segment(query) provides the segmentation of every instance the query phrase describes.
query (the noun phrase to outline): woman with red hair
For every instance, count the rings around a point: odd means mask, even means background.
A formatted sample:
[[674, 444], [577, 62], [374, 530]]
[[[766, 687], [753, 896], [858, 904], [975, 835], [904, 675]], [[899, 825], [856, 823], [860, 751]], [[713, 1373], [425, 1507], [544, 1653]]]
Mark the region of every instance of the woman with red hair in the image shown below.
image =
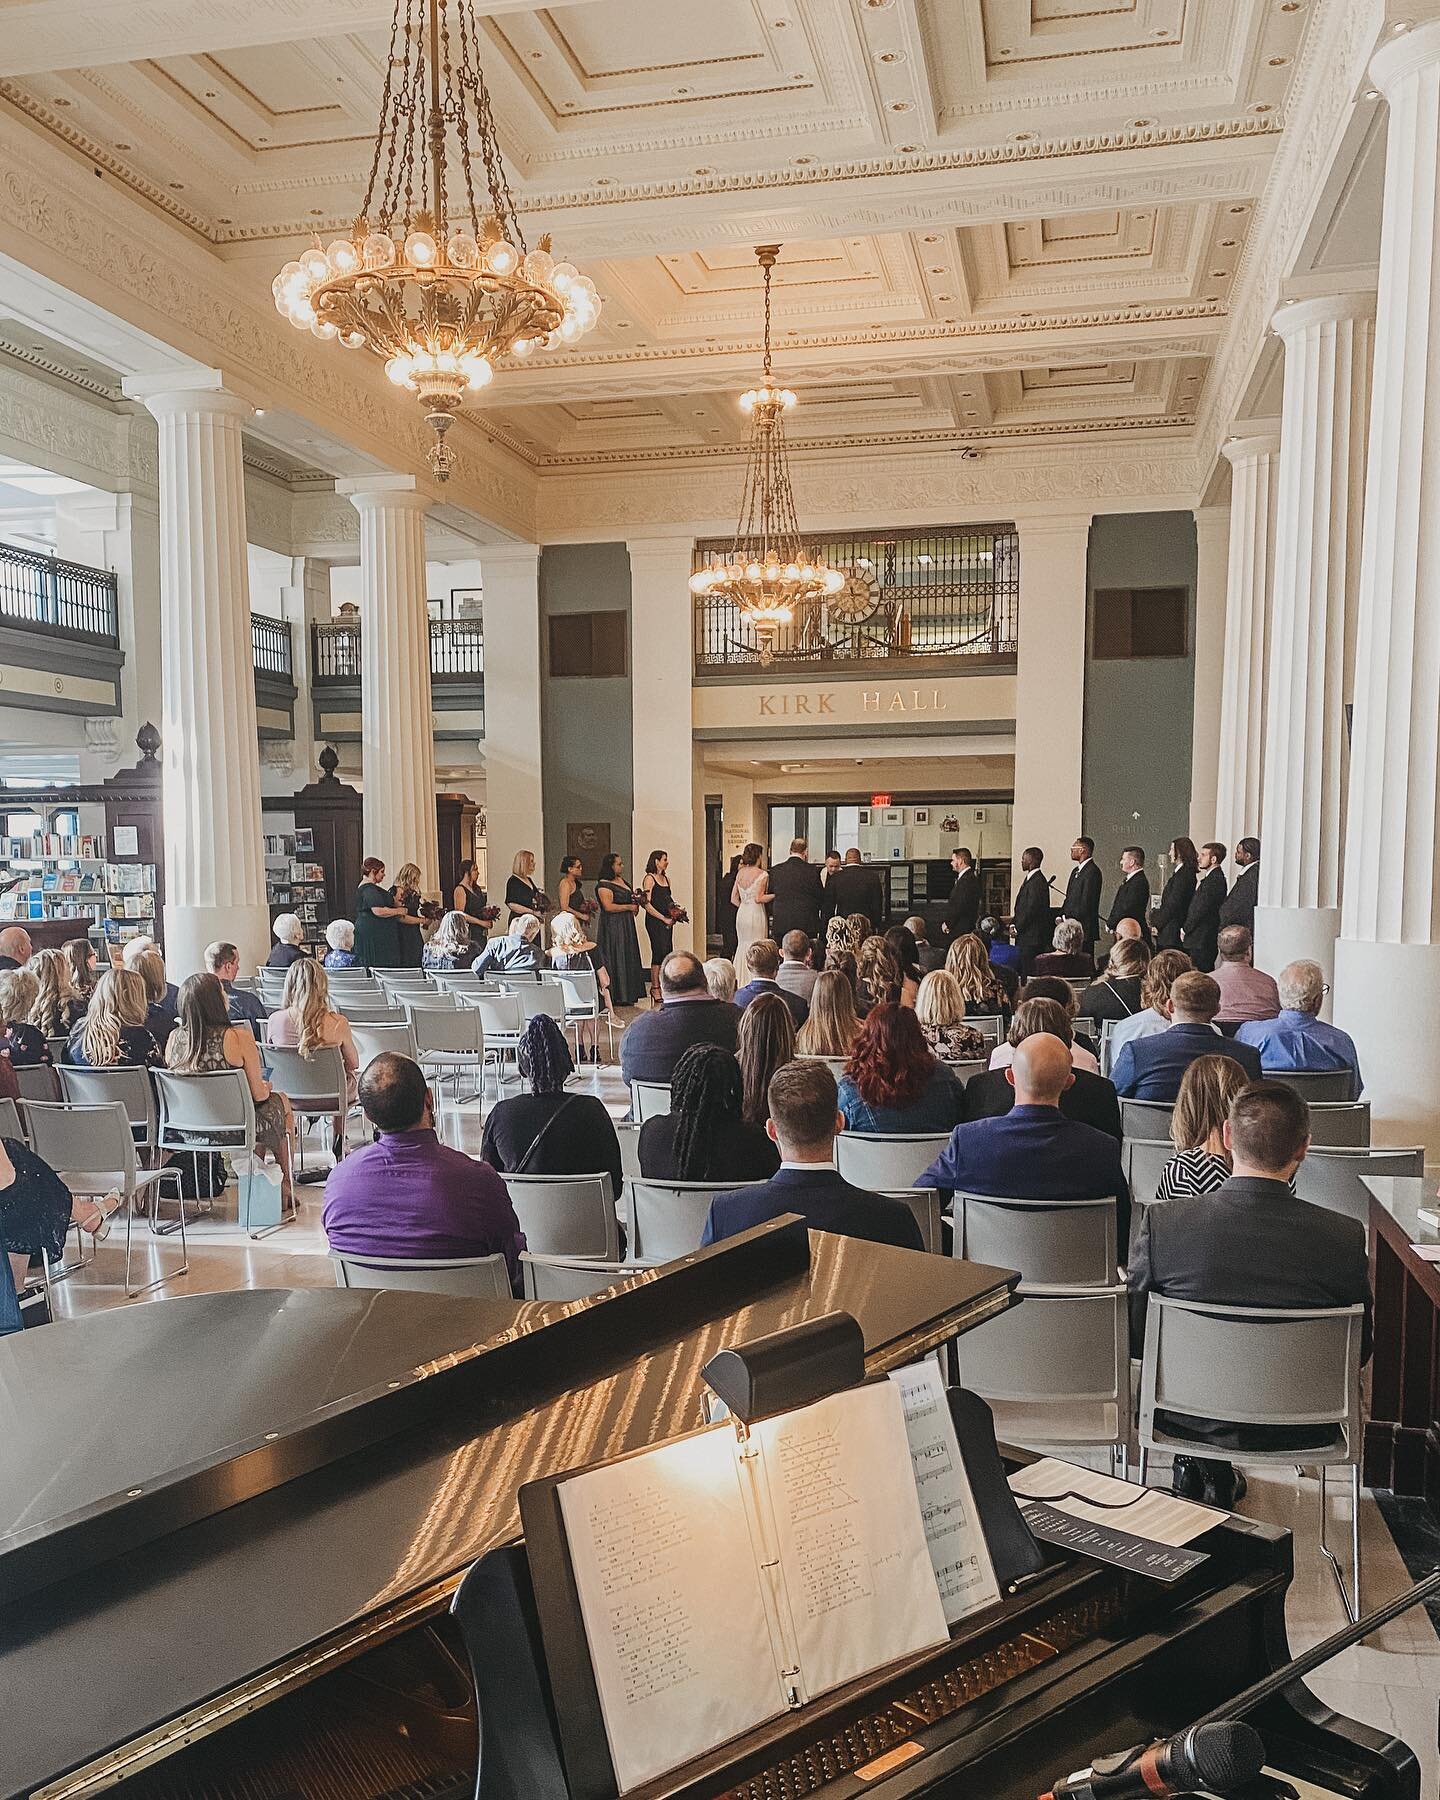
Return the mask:
[[963, 1088], [954, 1075], [935, 1058], [926, 1042], [913, 1008], [888, 1003], [875, 1006], [866, 1018], [839, 1084], [839, 1105], [848, 1129], [864, 1133], [913, 1134], [948, 1132], [964, 1118]]

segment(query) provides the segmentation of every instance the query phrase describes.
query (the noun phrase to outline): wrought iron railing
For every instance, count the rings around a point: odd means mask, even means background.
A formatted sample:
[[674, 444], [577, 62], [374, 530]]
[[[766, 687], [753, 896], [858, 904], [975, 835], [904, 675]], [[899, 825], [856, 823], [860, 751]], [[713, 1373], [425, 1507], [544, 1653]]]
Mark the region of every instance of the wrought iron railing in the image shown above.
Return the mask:
[[0, 623], [17, 623], [51, 633], [72, 635], [113, 646], [119, 646], [117, 579], [113, 572], [96, 569], [0, 542]]
[[[1003, 524], [891, 533], [873, 532], [831, 538], [808, 546], [815, 555], [847, 576], [843, 590], [808, 608], [778, 634], [773, 660], [794, 665], [966, 657], [996, 659], [1014, 657], [1018, 640], [1019, 542], [1013, 525]], [[696, 672], [760, 663], [759, 638], [732, 603], [710, 594], [694, 597]], [[696, 545], [695, 568], [727, 561], [731, 544], [714, 539]]]
[[252, 649], [254, 669], [258, 673], [293, 680], [293, 657], [291, 627], [289, 621], [280, 621], [261, 615], [252, 615]]
[[[430, 620], [429, 625], [431, 680], [461, 682], [474, 680], [483, 674], [483, 635], [480, 623], [462, 620]], [[355, 622], [312, 624], [312, 679], [318, 684], [354, 684], [361, 679], [361, 627]]]

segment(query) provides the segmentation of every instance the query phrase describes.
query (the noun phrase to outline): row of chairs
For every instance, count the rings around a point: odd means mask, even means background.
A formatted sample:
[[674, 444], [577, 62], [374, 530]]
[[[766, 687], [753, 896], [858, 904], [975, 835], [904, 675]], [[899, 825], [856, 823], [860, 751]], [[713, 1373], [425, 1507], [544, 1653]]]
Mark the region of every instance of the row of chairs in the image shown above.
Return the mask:
[[[1317, 1096], [1297, 1086], [1302, 1081], [1329, 1079], [1325, 1076], [1288, 1075], [1275, 1077], [1301, 1092], [1310, 1108], [1311, 1142], [1326, 1147], [1367, 1147], [1371, 1140], [1371, 1110], [1369, 1102], [1332, 1099]], [[1123, 1136], [1155, 1141], [1169, 1136], [1174, 1107], [1173, 1103], [1126, 1098], [1119, 1101]]]

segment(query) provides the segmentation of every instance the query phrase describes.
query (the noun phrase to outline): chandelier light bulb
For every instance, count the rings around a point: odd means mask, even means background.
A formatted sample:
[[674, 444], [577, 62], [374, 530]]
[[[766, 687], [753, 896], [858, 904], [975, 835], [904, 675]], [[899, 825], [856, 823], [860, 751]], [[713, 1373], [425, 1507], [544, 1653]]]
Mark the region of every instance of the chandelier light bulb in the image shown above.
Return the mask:
[[538, 284], [547, 283], [555, 266], [554, 259], [544, 250], [535, 250], [526, 255], [523, 266], [524, 273], [529, 280]]
[[823, 579], [823, 585], [826, 593], [837, 593], [844, 585], [845, 578], [840, 571], [830, 569], [825, 572]]
[[521, 259], [519, 251], [509, 241], [500, 241], [488, 245], [485, 254], [485, 264], [491, 273], [500, 276], [509, 276], [519, 268]]
[[317, 316], [313, 307], [307, 299], [296, 300], [289, 310], [289, 317], [296, 326], [308, 329], [316, 320]]
[[354, 273], [362, 264], [362, 254], [351, 240], [340, 239], [330, 243], [325, 255], [329, 271], [342, 276]]
[[567, 314], [559, 329], [559, 336], [565, 343], [575, 342], [583, 333], [584, 328], [578, 319], [572, 314]]
[[556, 293], [565, 296], [578, 276], [578, 269], [565, 261], [554, 266], [550, 276], [550, 284]]
[[408, 357], [401, 355], [395, 355], [385, 364], [385, 373], [390, 380], [397, 385], [407, 385], [410, 375], [410, 363]]
[[321, 340], [330, 340], [338, 336], [338, 327], [332, 322], [317, 316], [309, 328], [312, 335]]
[[536, 347], [536, 340], [529, 338], [520, 338], [511, 347], [511, 352], [516, 358], [525, 359], [532, 355]]
[[393, 239], [386, 233], [376, 232], [370, 234], [364, 242], [363, 251], [364, 266], [368, 270], [380, 270], [390, 267], [395, 262], [395, 247]]
[[479, 356], [472, 356], [462, 359], [462, 369], [466, 375], [469, 387], [473, 390], [478, 390], [490, 384], [494, 377], [493, 367], [487, 358]]
[[324, 252], [316, 248], [305, 252], [300, 261], [300, 266], [311, 285], [317, 285], [329, 278], [330, 265]]
[[697, 572], [690, 577], [688, 586], [691, 592], [697, 595], [705, 594], [710, 584], [709, 572], [703, 570]]
[[446, 252], [449, 262], [457, 268], [469, 268], [474, 266], [478, 255], [478, 246], [475, 237], [468, 231], [458, 230], [450, 236]]
[[753, 582], [758, 582], [761, 578], [762, 573], [760, 564], [756, 562], [751, 562], [745, 569], [746, 578]]
[[405, 240], [404, 247], [405, 260], [413, 266], [420, 268], [429, 268], [437, 261], [438, 249], [434, 235], [426, 230], [414, 230], [409, 233]]
[[339, 341], [346, 349], [356, 349], [363, 348], [366, 343], [365, 333], [356, 329], [341, 332]]

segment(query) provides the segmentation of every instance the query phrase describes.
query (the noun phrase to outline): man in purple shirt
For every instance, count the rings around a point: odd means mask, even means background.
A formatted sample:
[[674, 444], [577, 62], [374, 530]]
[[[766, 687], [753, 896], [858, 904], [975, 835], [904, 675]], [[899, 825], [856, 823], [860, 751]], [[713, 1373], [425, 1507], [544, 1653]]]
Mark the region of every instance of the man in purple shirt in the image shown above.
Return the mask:
[[505, 1254], [514, 1284], [525, 1241], [503, 1180], [489, 1165], [440, 1144], [435, 1128], [429, 1089], [419, 1065], [406, 1056], [384, 1052], [368, 1063], [359, 1080], [359, 1098], [364, 1114], [381, 1135], [377, 1142], [345, 1158], [331, 1173], [326, 1184], [323, 1224], [332, 1250], [343, 1255], [443, 1259]]
[[1212, 977], [1221, 989], [1221, 1006], [1215, 1020], [1221, 1024], [1236, 1024], [1274, 1018], [1282, 1009], [1275, 979], [1253, 967], [1253, 939], [1250, 930], [1241, 924], [1222, 928], [1217, 940], [1217, 958]]

